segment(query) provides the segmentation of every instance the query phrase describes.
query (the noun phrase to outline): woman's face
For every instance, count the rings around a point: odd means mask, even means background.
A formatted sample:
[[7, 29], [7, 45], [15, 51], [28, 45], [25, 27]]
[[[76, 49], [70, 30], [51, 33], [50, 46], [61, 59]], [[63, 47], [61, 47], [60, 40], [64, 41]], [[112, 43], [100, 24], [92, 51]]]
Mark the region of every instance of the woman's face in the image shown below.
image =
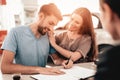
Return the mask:
[[83, 20], [81, 16], [77, 14], [73, 13], [75, 14], [72, 14], [69, 24], [68, 30], [73, 31], [79, 31], [79, 29], [82, 25], [83, 24]]

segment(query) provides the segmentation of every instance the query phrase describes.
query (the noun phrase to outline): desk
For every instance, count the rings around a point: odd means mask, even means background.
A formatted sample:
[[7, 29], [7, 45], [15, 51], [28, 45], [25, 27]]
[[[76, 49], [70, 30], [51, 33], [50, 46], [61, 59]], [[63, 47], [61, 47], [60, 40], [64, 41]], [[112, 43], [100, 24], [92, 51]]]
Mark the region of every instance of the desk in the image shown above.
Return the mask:
[[[95, 63], [89, 62], [91, 63], [83, 63], [75, 64], [73, 65], [78, 65], [78, 66], [87, 68], [92, 69], [96, 70], [94, 69], [97, 67], [93, 64]], [[14, 80], [12, 78], [12, 74], [3, 74], [3, 80]], [[31, 75], [21, 75], [21, 79], [22, 78], [21, 80], [34, 80], [36, 79], [33, 79], [29, 76]], [[61, 68], [61, 66], [55, 66], [53, 67]]]

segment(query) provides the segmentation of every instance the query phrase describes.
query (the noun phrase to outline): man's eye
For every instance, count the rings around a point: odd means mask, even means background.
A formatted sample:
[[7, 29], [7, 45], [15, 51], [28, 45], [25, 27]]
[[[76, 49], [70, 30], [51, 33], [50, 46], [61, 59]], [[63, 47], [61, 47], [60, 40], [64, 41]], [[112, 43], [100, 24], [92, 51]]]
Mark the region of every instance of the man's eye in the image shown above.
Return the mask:
[[51, 31], [49, 30], [51, 29], [47, 28], [48, 31]]
[[54, 23], [49, 23], [49, 25], [54, 25]]

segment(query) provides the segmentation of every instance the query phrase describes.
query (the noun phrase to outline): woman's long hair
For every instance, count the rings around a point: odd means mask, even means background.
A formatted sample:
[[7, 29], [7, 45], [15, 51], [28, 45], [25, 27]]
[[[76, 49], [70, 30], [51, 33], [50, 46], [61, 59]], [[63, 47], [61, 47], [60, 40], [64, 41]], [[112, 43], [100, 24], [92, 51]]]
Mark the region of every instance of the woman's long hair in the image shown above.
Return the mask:
[[74, 15], [74, 13], [80, 15], [82, 17], [83, 21], [83, 23], [81, 27], [80, 26], [79, 34], [91, 36], [91, 42], [92, 40], [90, 52], [87, 54], [89, 60], [92, 61], [96, 58], [98, 50], [97, 47], [96, 42], [96, 38], [93, 25], [92, 18], [90, 11], [86, 8], [81, 7], [81, 8], [76, 9], [73, 13]]

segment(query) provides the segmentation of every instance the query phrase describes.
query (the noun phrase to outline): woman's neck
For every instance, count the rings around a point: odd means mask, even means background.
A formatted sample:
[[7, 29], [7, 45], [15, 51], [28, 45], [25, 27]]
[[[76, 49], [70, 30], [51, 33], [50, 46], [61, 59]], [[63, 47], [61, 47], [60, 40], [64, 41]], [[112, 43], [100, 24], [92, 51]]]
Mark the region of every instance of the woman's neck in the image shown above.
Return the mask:
[[68, 34], [69, 39], [75, 39], [79, 37], [81, 37], [81, 35], [76, 32], [72, 31], [69, 31]]
[[72, 35], [78, 35], [78, 32], [73, 30], [68, 32]]

